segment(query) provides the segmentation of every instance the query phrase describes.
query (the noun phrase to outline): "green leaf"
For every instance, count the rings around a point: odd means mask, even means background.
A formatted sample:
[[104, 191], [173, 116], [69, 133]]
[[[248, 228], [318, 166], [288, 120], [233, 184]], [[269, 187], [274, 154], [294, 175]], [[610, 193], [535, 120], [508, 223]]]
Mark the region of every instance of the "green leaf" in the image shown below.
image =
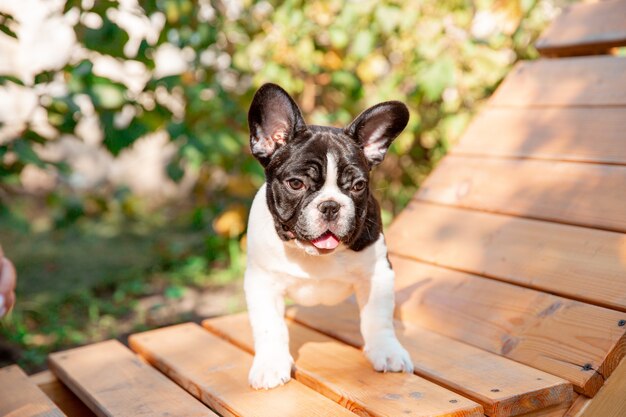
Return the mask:
[[146, 68], [150, 70], [154, 70], [155, 64], [153, 57], [154, 56], [155, 48], [148, 44], [148, 42], [143, 38], [138, 49], [137, 54], [134, 59], [138, 61], [143, 63], [146, 67]]
[[11, 15], [6, 13], [0, 12], [0, 31], [13, 38], [17, 39], [17, 36], [8, 26], [9, 23], [14, 23], [15, 21]]
[[151, 90], [155, 90], [159, 86], [163, 86], [170, 90], [176, 86], [181, 85], [182, 81], [180, 75], [171, 75], [160, 78], [156, 79], [150, 79], [146, 85], [146, 89]]
[[113, 8], [117, 8], [119, 5], [119, 1], [115, 0], [97, 0], [93, 2], [93, 6], [90, 11], [99, 15], [104, 18], [108, 9]]
[[166, 171], [170, 179], [171, 179], [175, 182], [179, 182], [184, 176], [185, 172], [184, 170], [181, 166], [181, 164], [180, 160], [172, 160], [166, 167]]
[[125, 95], [126, 85], [116, 82], [104, 77], [98, 76], [93, 73], [93, 64], [85, 59], [77, 66], [69, 70], [68, 88], [71, 93], [78, 94], [88, 94], [97, 110], [98, 109], [112, 110], [121, 108], [127, 101]]
[[125, 88], [117, 83], [100, 81], [91, 88], [91, 92], [90, 94], [94, 100], [94, 104], [99, 107], [106, 109], [118, 109], [122, 107], [125, 102], [124, 92]]
[[45, 71], [41, 73], [40, 73], [35, 76], [34, 83], [37, 84], [49, 83], [52, 82], [56, 73], [55, 71]]
[[435, 101], [439, 99], [445, 88], [454, 84], [455, 80], [455, 66], [453, 60], [447, 57], [436, 61], [424, 71], [423, 71], [419, 77], [419, 83], [421, 88], [425, 95], [425, 98], [430, 101]]
[[382, 31], [386, 34], [391, 34], [395, 28], [399, 25], [403, 18], [401, 9], [397, 7], [393, 6], [388, 6], [383, 4], [378, 7], [376, 11], [376, 20]]
[[186, 289], [182, 286], [178, 285], [174, 285], [167, 287], [164, 292], [164, 294], [166, 298], [175, 299], [179, 299], [183, 297], [185, 290]]
[[55, 167], [60, 174], [66, 175], [66, 176], [71, 174], [71, 168], [69, 164], [66, 162], [62, 161], [60, 162], [49, 162], [49, 164]]
[[58, 129], [61, 133], [73, 133], [78, 121], [80, 110], [77, 104], [73, 100], [72, 96], [66, 96], [64, 97], [53, 98], [52, 102], [46, 107], [49, 122]]
[[185, 133], [187, 129], [185, 124], [180, 122], [170, 122], [169, 124], [168, 122], [166, 129], [170, 136], [170, 138], [175, 139], [179, 137]]
[[352, 43], [350, 48], [352, 53], [359, 58], [364, 58], [373, 50], [376, 40], [373, 33], [367, 29], [362, 31], [358, 32]]
[[9, 27], [4, 24], [0, 23], [0, 31], [13, 38], [17, 39], [17, 34], [11, 30], [10, 31]]
[[21, 136], [23, 137], [22, 138], [30, 142], [38, 143], [39, 144], [43, 144], [47, 142], [47, 140], [43, 137], [34, 131], [32, 130], [26, 130]]
[[151, 131], [155, 131], [160, 129], [167, 125], [167, 124], [171, 119], [172, 113], [168, 109], [161, 105], [157, 103], [154, 109], [147, 111], [149, 110], [142, 109], [137, 117], [137, 119], [147, 127]]
[[66, 13], [71, 10], [71, 9], [76, 7], [80, 10], [82, 10], [82, 0], [66, 0], [65, 5], [62, 13]]
[[72, 93], [80, 94], [85, 92], [86, 85], [88, 81], [88, 77], [92, 76], [93, 64], [88, 60], [82, 60], [77, 66], [66, 68], [66, 74], [68, 74], [68, 79], [67, 83], [68, 87], [68, 90]]
[[95, 29], [83, 27], [83, 32], [81, 36], [85, 46], [89, 49], [107, 55], [120, 58], [125, 58], [123, 50], [126, 43], [129, 39], [128, 34], [116, 24], [103, 15], [103, 22], [102, 27]]
[[4, 85], [8, 82], [11, 82], [18, 85], [23, 86], [24, 86], [24, 83], [18, 78], [14, 76], [8, 75], [0, 75], [0, 85]]
[[93, 63], [91, 61], [87, 60], [83, 60], [76, 66], [71, 69], [71, 72], [72, 76], [76, 77], [83, 78], [91, 74], [92, 72], [93, 67]]
[[335, 27], [331, 27], [329, 30], [330, 41], [333, 47], [337, 49], [341, 49], [345, 48], [348, 44], [350, 39], [348, 33], [342, 28]]
[[114, 155], [118, 155], [123, 149], [128, 147], [134, 143], [137, 139], [145, 134], [149, 131], [145, 125], [136, 118], [134, 118], [126, 128], [119, 129], [114, 126], [114, 118], [115, 112], [106, 110], [100, 114], [100, 120], [104, 130], [105, 135], [104, 144], [107, 149]]
[[42, 168], [46, 165], [44, 161], [40, 159], [38, 155], [34, 151], [31, 146], [26, 140], [22, 139], [18, 139], [13, 142], [13, 149], [20, 161], [21, 161], [25, 164], [32, 164]]
[[356, 99], [360, 98], [363, 92], [361, 81], [359, 79], [353, 72], [341, 71], [334, 71], [331, 76], [331, 80], [332, 84], [338, 87], [340, 91], [345, 91], [343, 92], [349, 93], [349, 97]]

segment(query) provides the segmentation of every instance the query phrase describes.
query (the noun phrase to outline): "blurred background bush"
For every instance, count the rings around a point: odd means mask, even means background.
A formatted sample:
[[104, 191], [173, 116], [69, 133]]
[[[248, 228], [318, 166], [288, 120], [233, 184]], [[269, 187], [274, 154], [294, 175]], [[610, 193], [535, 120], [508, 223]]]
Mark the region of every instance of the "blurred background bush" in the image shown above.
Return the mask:
[[263, 182], [263, 170], [249, 154], [246, 115], [254, 90], [267, 81], [279, 83], [297, 99], [309, 124], [345, 125], [364, 108], [384, 100], [401, 100], [409, 106], [412, 119], [374, 175], [373, 183], [387, 223], [407, 202], [427, 174], [460, 135], [470, 119], [516, 61], [537, 56], [531, 44], [564, 3], [556, 0], [270, 1], [232, 0], [21, 0], [0, 2], [0, 243], [18, 267], [18, 301], [14, 313], [0, 324], [0, 364], [17, 361], [31, 370], [43, 365], [48, 351], [116, 336], [148, 327], [243, 309], [240, 280], [245, 261], [245, 221], [254, 192]]

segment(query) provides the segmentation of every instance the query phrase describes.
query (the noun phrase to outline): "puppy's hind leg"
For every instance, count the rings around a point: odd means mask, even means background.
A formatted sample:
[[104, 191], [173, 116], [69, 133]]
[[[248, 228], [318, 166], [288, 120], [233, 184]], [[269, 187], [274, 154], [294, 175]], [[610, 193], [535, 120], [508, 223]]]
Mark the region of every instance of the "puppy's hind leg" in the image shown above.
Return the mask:
[[245, 273], [244, 284], [249, 316], [254, 338], [255, 354], [252, 367], [249, 374], [249, 384], [256, 389], [270, 389], [284, 384], [290, 380], [293, 361], [289, 351], [289, 340], [288, 331], [284, 318], [284, 305], [283, 292], [269, 274], [262, 270], [249, 266]]
[[394, 273], [385, 257], [384, 257], [377, 262], [373, 275], [370, 280], [366, 280], [355, 287], [358, 302], [360, 308], [361, 332], [365, 342], [364, 349], [365, 354], [372, 364], [375, 370], [383, 372], [403, 372], [412, 373], [414, 368], [410, 356], [397, 339], [393, 324], [394, 298]]

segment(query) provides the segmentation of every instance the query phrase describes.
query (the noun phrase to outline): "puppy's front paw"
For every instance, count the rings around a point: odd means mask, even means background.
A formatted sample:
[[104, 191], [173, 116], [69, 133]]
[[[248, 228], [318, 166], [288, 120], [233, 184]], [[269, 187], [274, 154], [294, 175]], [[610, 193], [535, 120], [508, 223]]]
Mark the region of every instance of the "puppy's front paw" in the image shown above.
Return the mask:
[[414, 369], [411, 359], [408, 353], [395, 338], [390, 338], [381, 340], [365, 346], [364, 351], [365, 354], [372, 364], [375, 370], [381, 372], [403, 372], [412, 373]]
[[293, 359], [289, 353], [284, 354], [272, 353], [265, 353], [263, 354], [256, 354], [254, 358], [252, 367], [249, 373], [249, 383], [252, 388], [257, 389], [271, 389], [286, 383], [291, 379], [291, 372], [293, 364]]

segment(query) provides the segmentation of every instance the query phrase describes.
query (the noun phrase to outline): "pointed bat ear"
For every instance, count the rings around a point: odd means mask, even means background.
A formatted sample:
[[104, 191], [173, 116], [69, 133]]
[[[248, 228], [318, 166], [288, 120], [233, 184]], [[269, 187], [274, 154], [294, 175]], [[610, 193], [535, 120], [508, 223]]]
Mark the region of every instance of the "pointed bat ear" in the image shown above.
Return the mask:
[[248, 115], [248, 121], [250, 132], [250, 145], [252, 153], [263, 166], [267, 165], [275, 151], [289, 141], [297, 130], [305, 127], [304, 120], [297, 105], [287, 92], [277, 85], [268, 83], [259, 88], [254, 97]]
[[389, 101], [371, 107], [360, 114], [349, 126], [344, 129], [345, 133], [352, 137], [361, 147], [371, 167], [375, 166], [382, 162], [387, 151], [392, 142], [402, 131], [407, 125], [409, 118], [409, 113], [407, 107], [402, 103], [398, 101]]

